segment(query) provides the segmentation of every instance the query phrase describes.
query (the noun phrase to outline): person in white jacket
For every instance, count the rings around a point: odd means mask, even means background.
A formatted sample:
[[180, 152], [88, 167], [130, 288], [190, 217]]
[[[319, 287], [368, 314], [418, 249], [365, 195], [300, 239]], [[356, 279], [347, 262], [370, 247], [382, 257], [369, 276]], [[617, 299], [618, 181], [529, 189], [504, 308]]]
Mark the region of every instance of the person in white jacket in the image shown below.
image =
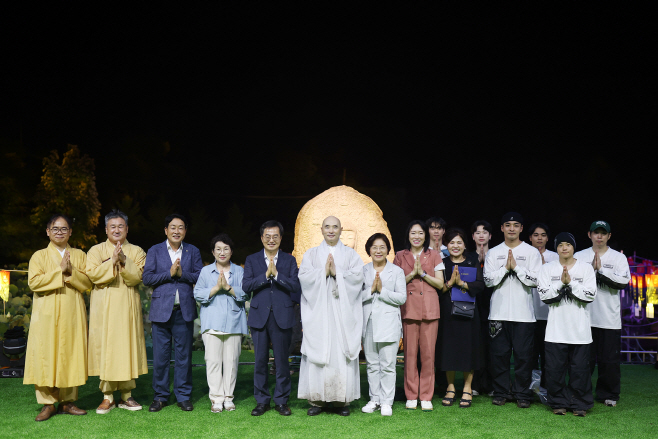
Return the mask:
[[[585, 416], [587, 411], [593, 407], [592, 385], [589, 364], [589, 348], [592, 338], [588, 305], [596, 298], [596, 276], [590, 263], [573, 258], [576, 244], [573, 234], [562, 232], [555, 237], [555, 246], [560, 260], [547, 263], [541, 269], [537, 289], [542, 301], [547, 304], [549, 309], [545, 339], [547, 400], [554, 414], [564, 415], [569, 408], [577, 416]], [[568, 371], [569, 383], [565, 384]]]
[[[533, 366], [531, 362], [533, 352], [535, 319], [532, 290], [536, 285], [541, 263], [541, 257], [537, 249], [520, 240], [520, 234], [523, 229], [523, 217], [515, 212], [509, 212], [502, 217], [501, 228], [505, 236], [505, 241], [489, 251], [485, 257], [484, 280], [486, 285], [493, 288], [489, 317], [489, 326], [491, 362], [490, 367], [494, 392], [492, 403], [496, 405], [503, 405], [509, 400], [516, 399], [518, 408], [528, 408], [534, 395], [530, 387]], [[513, 350], [514, 354], [514, 383], [510, 386], [510, 362]]]
[[591, 321], [593, 341], [590, 350], [590, 371], [592, 375], [598, 363], [598, 377], [595, 390], [597, 400], [603, 402], [608, 406], [612, 407], [616, 406], [620, 393], [621, 363], [621, 315], [620, 290], [626, 287], [630, 280], [630, 271], [627, 259], [623, 254], [610, 248], [607, 244], [611, 236], [610, 224], [605, 221], [596, 221], [591, 224], [588, 235], [592, 242], [593, 246], [575, 254], [575, 258], [591, 263], [596, 274], [597, 292], [597, 300], [589, 306]]
[[362, 341], [367, 364], [367, 372], [370, 400], [361, 410], [365, 413], [372, 413], [380, 408], [382, 416], [391, 416], [395, 392], [396, 374], [396, 361], [402, 330], [401, 316], [399, 307], [405, 303], [407, 292], [404, 272], [401, 268], [387, 261], [386, 257], [391, 249], [390, 241], [384, 233], [375, 233], [366, 242], [366, 252], [372, 257], [372, 262], [363, 267], [364, 283], [362, 296], [363, 302], [363, 323]]

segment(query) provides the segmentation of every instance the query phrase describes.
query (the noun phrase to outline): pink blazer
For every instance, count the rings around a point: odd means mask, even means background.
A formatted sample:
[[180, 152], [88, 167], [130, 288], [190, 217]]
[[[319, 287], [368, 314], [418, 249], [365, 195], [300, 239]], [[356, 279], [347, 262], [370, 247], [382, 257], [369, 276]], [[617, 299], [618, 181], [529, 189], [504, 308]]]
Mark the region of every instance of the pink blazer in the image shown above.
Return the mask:
[[[436, 289], [418, 277], [417, 277], [407, 284], [407, 299], [405, 304], [401, 306], [402, 319], [417, 320], [435, 320], [440, 318], [440, 310], [438, 294]], [[435, 267], [443, 262], [440, 252], [429, 249], [420, 255], [421, 261], [421, 266], [425, 272], [433, 276]], [[403, 250], [396, 253], [393, 263], [403, 269], [405, 276], [412, 272], [415, 261], [413, 254], [408, 250]]]

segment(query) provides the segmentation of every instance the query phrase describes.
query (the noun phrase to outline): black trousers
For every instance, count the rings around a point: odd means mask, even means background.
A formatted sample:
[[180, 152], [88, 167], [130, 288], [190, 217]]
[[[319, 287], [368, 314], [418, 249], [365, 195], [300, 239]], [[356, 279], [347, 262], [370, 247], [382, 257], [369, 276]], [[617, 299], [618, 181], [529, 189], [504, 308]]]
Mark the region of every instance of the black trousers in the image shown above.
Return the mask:
[[474, 372], [472, 384], [472, 388], [482, 394], [489, 394], [493, 389], [492, 379], [490, 369], [490, 343], [491, 339], [489, 335], [489, 328], [488, 321], [481, 321], [480, 330], [481, 343], [483, 354], [484, 366]]
[[[589, 366], [590, 344], [579, 345], [545, 342], [546, 362], [546, 385], [548, 395], [547, 399], [551, 409], [562, 408], [576, 410], [588, 410], [592, 408], [593, 404], [591, 377]], [[567, 371], [569, 376], [569, 384], [566, 383]]]
[[539, 369], [542, 373], [540, 385], [541, 387], [546, 388], [545, 379], [546, 372], [545, 368], [546, 364], [545, 341], [545, 336], [547, 321], [545, 320], [537, 320], [535, 325], [534, 338], [534, 346], [532, 362], [533, 369]]
[[620, 365], [621, 359], [620, 355], [621, 347], [621, 330], [606, 329], [591, 327], [593, 341], [590, 347], [590, 371], [592, 375], [596, 366], [598, 363], [598, 377], [595, 391], [597, 400], [601, 401], [608, 400], [619, 401], [621, 373]]
[[[502, 397], [507, 399], [532, 400], [534, 396], [533, 392], [530, 388], [533, 366], [531, 362], [534, 343], [534, 322], [490, 321], [489, 324], [491, 340], [490, 346], [491, 358], [490, 368], [494, 393], [494, 397]], [[513, 351], [514, 355], [514, 383], [510, 385], [510, 362]]]
[[[257, 403], [269, 404], [272, 398], [276, 404], [287, 404], [291, 390], [291, 381], [289, 369], [289, 362], [290, 346], [293, 332], [293, 328], [281, 329], [276, 322], [274, 315], [271, 311], [264, 327], [259, 329], [251, 327], [251, 333], [254, 344], [255, 363], [254, 368], [254, 395]], [[268, 368], [270, 341], [273, 345], [274, 361], [276, 367], [276, 380], [273, 399], [270, 394], [268, 380], [269, 373]]]

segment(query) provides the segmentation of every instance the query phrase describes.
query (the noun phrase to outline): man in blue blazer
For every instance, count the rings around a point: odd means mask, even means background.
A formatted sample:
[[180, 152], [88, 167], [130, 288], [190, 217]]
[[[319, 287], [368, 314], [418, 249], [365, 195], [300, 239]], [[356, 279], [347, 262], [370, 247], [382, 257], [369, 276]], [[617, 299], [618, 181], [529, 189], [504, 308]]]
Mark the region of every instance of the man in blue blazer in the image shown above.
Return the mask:
[[289, 348], [295, 323], [294, 303], [299, 303], [301, 298], [301, 290], [298, 278], [298, 267], [294, 257], [279, 250], [283, 231], [282, 225], [277, 221], [267, 221], [260, 227], [261, 239], [265, 249], [246, 257], [242, 287], [245, 293], [252, 294], [248, 319], [255, 351], [254, 384], [254, 393], [257, 404], [251, 414], [258, 417], [269, 410], [271, 397], [269, 390], [268, 379], [269, 344], [272, 343], [276, 370], [276, 381], [274, 395], [275, 409], [282, 415], [287, 416], [292, 413], [287, 404], [291, 389], [291, 381], [289, 369]]
[[197, 308], [193, 293], [193, 288], [203, 267], [200, 251], [194, 246], [183, 242], [187, 229], [187, 222], [181, 214], [171, 214], [165, 220], [165, 232], [167, 240], [150, 248], [147, 253], [143, 276], [143, 283], [154, 288], [152, 296], [149, 318], [152, 323], [153, 361], [153, 379], [154, 399], [148, 410], [152, 412], [160, 411], [167, 403], [170, 393], [169, 369], [173, 338], [175, 355], [174, 378], [174, 391], [178, 404], [184, 412], [194, 410], [190, 400], [192, 389], [192, 352], [194, 321], [197, 316]]

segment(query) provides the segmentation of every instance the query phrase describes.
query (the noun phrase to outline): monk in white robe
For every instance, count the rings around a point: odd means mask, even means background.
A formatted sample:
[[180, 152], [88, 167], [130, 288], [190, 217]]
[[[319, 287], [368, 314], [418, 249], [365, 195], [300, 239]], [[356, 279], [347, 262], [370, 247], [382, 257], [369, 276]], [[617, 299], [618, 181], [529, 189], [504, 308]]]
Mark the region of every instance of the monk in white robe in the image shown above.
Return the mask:
[[45, 421], [55, 414], [54, 403], [59, 402], [57, 412], [83, 416], [86, 412], [73, 404], [78, 398], [78, 386], [86, 384], [87, 378], [87, 316], [83, 293], [91, 287], [91, 283], [85, 272], [86, 266], [86, 254], [78, 249], [71, 248], [68, 243], [72, 230], [68, 219], [62, 216], [53, 216], [47, 226], [46, 232], [50, 239], [48, 247], [35, 253], [29, 261], [28, 285], [33, 292], [33, 309], [25, 361], [24, 384], [35, 384], [37, 403], [44, 405], [35, 421]]
[[350, 414], [348, 406], [351, 401], [360, 398], [360, 383], [358, 357], [361, 346], [361, 336], [363, 320], [362, 311], [363, 262], [356, 251], [342, 244], [339, 239], [342, 230], [339, 219], [329, 216], [323, 221], [322, 230], [324, 240], [320, 246], [312, 248], [305, 253], [299, 272], [299, 278], [302, 290], [301, 309], [303, 331], [302, 354], [298, 392], [299, 399], [307, 399], [311, 405], [307, 415], [318, 415], [329, 401], [339, 408], [339, 414], [346, 416]]
[[[89, 332], [89, 376], [100, 376], [100, 389], [104, 395], [103, 403], [95, 410], [99, 414], [105, 414], [116, 407], [134, 411], [143, 409], [131, 395], [131, 390], [136, 387], [135, 379], [140, 375], [148, 373], [141, 304], [138, 287], [142, 280], [146, 254], [140, 247], [129, 244], [126, 239], [128, 228], [126, 215], [119, 211], [113, 211], [105, 217], [108, 240], [91, 248], [87, 256], [87, 273], [94, 286], [91, 294]], [[121, 400], [115, 404], [113, 392], [121, 391]]]

